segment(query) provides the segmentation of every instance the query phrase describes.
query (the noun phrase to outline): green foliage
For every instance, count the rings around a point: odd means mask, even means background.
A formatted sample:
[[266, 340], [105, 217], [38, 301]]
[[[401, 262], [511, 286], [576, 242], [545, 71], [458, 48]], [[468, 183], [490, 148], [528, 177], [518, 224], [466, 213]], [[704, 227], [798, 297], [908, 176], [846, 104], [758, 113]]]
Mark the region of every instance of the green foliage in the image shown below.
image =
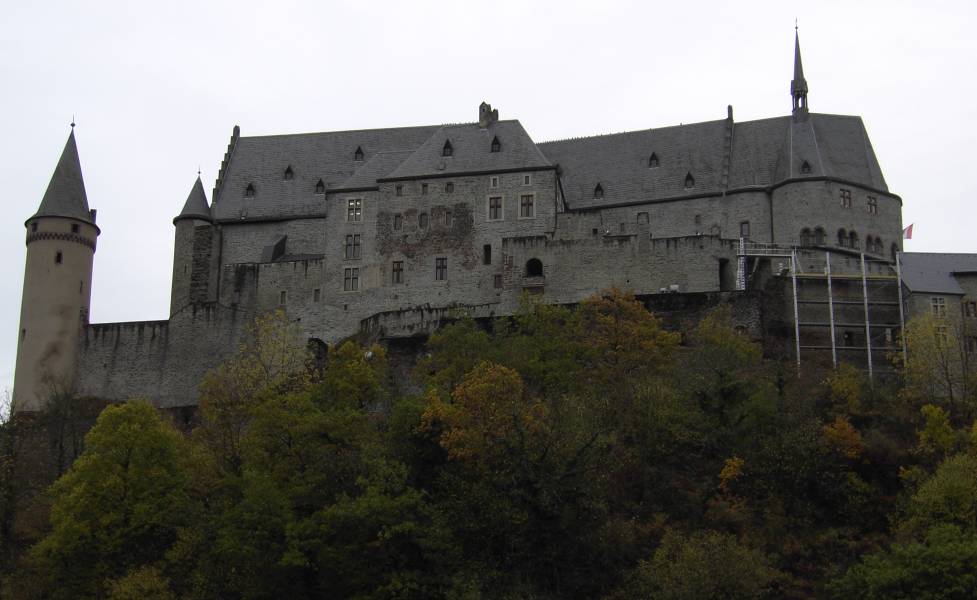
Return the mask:
[[171, 591], [169, 581], [156, 567], [140, 567], [131, 571], [125, 576], [112, 582], [109, 587], [108, 600], [176, 600], [177, 596]]
[[932, 476], [922, 484], [909, 503], [906, 526], [912, 530], [923, 531], [939, 524], [950, 524], [960, 527], [963, 531], [977, 532], [977, 458], [967, 455], [958, 455], [948, 459], [940, 465]]
[[703, 531], [686, 536], [670, 530], [663, 538], [660, 546], [650, 561], [641, 561], [624, 588], [615, 596], [622, 599], [698, 600], [712, 598], [720, 598], [733, 600], [775, 597], [774, 587], [780, 575], [763, 553], [742, 544], [735, 537], [713, 531]]
[[52, 531], [32, 549], [32, 555], [45, 574], [45, 582], [53, 598], [97, 597], [104, 594], [104, 580], [126, 573], [129, 569], [150, 564], [159, 559], [175, 540], [178, 527], [184, 522], [187, 500], [184, 486], [186, 482], [185, 440], [146, 402], [135, 401], [105, 409], [85, 439], [85, 450], [71, 468], [50, 490], [54, 500], [51, 516]]

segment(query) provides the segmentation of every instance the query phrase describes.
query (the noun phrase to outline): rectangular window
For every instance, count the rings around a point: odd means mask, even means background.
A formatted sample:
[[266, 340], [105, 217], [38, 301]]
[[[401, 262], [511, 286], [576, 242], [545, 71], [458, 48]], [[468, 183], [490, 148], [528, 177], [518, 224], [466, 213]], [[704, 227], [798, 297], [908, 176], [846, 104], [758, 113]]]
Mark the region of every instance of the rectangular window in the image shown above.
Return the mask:
[[287, 298], [287, 292], [285, 291], [280, 291], [280, 295], [279, 304], [283, 306], [286, 304]]
[[977, 302], [972, 301], [965, 304], [966, 316], [969, 317], [977, 317]]
[[535, 218], [535, 200], [534, 194], [523, 194], [520, 198], [520, 218]]
[[504, 286], [502, 284], [503, 282], [502, 275], [500, 274], [495, 274], [493, 277], [493, 284], [495, 289], [500, 289]]
[[403, 196], [403, 185], [396, 185], [395, 188], [395, 192], [396, 196]]
[[492, 261], [492, 248], [491, 244], [484, 244], [483, 247], [483, 265], [490, 265]]
[[502, 207], [503, 198], [500, 196], [493, 196], [488, 198], [488, 220], [502, 220], [503, 216]]
[[349, 199], [347, 207], [347, 221], [352, 222], [358, 222], [362, 221], [362, 199]]
[[403, 225], [403, 218], [401, 214], [396, 214], [394, 217], [393, 226], [394, 230], [401, 230]]
[[402, 284], [404, 280], [403, 279], [403, 261], [393, 261], [392, 266], [392, 284]]
[[869, 196], [867, 200], [868, 210], [869, 214], [876, 215], [878, 214], [878, 209], [877, 198]]
[[740, 238], [750, 238], [750, 225], [749, 221], [745, 221], [740, 223]]
[[842, 208], [852, 208], [852, 200], [851, 191], [848, 189], [840, 189], [840, 199]]
[[346, 268], [344, 271], [344, 291], [357, 291], [359, 283], [359, 268]]
[[701, 214], [696, 214], [694, 218], [694, 224], [697, 226], [701, 225], [702, 221]]
[[448, 193], [453, 193], [454, 191], [454, 186], [453, 182], [447, 182], [445, 185], [445, 192]]
[[499, 187], [499, 177], [497, 176], [491, 176], [490, 179], [490, 188], [495, 189]]
[[528, 186], [532, 184], [532, 175], [530, 174], [524, 174], [523, 177], [523, 184], [524, 186]]
[[77, 224], [72, 224], [71, 227], [71, 232], [74, 233], [78, 233], [79, 231], [79, 225]]
[[422, 183], [421, 186], [421, 194], [424, 195], [428, 194], [428, 190], [429, 188], [427, 183]]
[[435, 279], [439, 281], [443, 281], [447, 279], [447, 257], [437, 257], [436, 260]]
[[315, 288], [313, 294], [313, 302], [319, 302], [321, 298], [321, 291], [319, 288]]
[[345, 259], [357, 259], [361, 258], [361, 234], [358, 234], [345, 235]]
[[933, 316], [940, 318], [946, 318], [946, 299], [942, 297], [931, 297], [931, 304], [932, 312]]
[[443, 214], [443, 222], [445, 227], [451, 227], [452, 223], [452, 213], [450, 210], [446, 210]]

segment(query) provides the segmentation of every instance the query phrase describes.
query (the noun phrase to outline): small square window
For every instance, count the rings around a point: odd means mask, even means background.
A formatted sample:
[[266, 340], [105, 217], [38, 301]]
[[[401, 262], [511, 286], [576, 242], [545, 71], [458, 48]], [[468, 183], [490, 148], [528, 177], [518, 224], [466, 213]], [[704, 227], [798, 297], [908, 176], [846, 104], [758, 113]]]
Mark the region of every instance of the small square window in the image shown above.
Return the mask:
[[313, 301], [315, 302], [319, 302], [321, 298], [321, 292], [320, 288], [316, 288], [313, 292]]
[[740, 238], [750, 238], [750, 225], [749, 221], [745, 221], [740, 223]]
[[495, 289], [501, 289], [503, 286], [503, 282], [502, 275], [500, 274], [495, 274], [493, 277], [493, 285]]
[[396, 185], [395, 188], [395, 192], [396, 196], [403, 196], [403, 185]]
[[497, 176], [493, 176], [491, 177], [490, 178], [490, 188], [495, 189], [499, 187], [499, 177]]
[[977, 302], [970, 301], [966, 303], [966, 317], [977, 317]]
[[421, 186], [421, 194], [424, 195], [428, 194], [429, 185], [426, 183], [422, 183]]
[[532, 184], [532, 175], [530, 174], [524, 174], [523, 177], [523, 186], [527, 186]]
[[445, 192], [448, 193], [453, 193], [454, 191], [454, 186], [453, 182], [447, 182], [445, 185]]
[[404, 281], [404, 274], [403, 261], [393, 261], [392, 266], [392, 284], [402, 284]]
[[72, 224], [71, 227], [71, 232], [74, 233], [78, 233], [79, 231], [79, 225], [77, 224]]

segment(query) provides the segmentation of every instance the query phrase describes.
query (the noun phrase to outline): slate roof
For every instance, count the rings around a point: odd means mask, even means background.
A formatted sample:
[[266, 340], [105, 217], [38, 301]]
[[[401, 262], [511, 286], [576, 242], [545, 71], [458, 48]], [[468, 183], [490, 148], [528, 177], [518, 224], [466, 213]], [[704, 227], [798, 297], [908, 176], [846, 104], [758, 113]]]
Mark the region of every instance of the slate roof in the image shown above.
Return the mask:
[[901, 272], [904, 283], [912, 292], [924, 292], [954, 295], [964, 295], [964, 291], [954, 277], [954, 273], [972, 273], [977, 272], [977, 254], [949, 253], [919, 253], [907, 252], [900, 255]]
[[397, 169], [415, 150], [402, 150], [404, 151], [382, 152], [378, 153], [364, 164], [348, 179], [333, 189], [339, 190], [347, 190], [368, 188], [377, 186], [377, 180], [386, 176]]
[[[321, 179], [328, 190], [344, 183], [379, 153], [419, 148], [440, 126], [412, 127], [268, 136], [240, 137], [236, 142], [212, 210], [216, 219], [283, 217], [324, 213], [323, 195], [314, 193], [316, 184]], [[251, 183], [255, 189], [254, 198], [245, 198], [245, 188]], [[362, 148], [365, 160], [357, 161], [354, 157], [357, 147]], [[294, 177], [287, 181], [283, 174], [290, 165]]]
[[200, 180], [199, 174], [190, 192], [183, 208], [179, 216], [174, 219], [174, 223], [181, 219], [190, 219], [197, 218], [210, 221], [211, 217], [210, 210], [201, 179]]
[[39, 207], [37, 211], [31, 218], [46, 216], [68, 217], [89, 223], [93, 223], [87, 200], [87, 195], [84, 183], [73, 129], [72, 129]]
[[[445, 174], [527, 169], [550, 167], [550, 163], [517, 120], [496, 121], [483, 130], [476, 124], [444, 125], [436, 132], [394, 171], [386, 177], [391, 179], [420, 177]], [[452, 145], [452, 156], [441, 156], [447, 140]], [[490, 152], [494, 137], [499, 139], [500, 152]]]
[[[537, 146], [551, 162], [560, 166], [564, 192], [570, 208], [591, 208], [614, 203], [642, 202], [749, 187], [766, 187], [790, 178], [826, 176], [854, 182], [871, 188], [888, 191], [863, 123], [859, 117], [818, 114], [809, 114], [806, 119], [796, 121], [789, 116], [733, 124], [727, 187], [722, 185], [727, 120], [714, 121], [639, 131], [542, 143]], [[602, 200], [593, 198], [594, 188], [600, 182], [604, 192]], [[648, 159], [653, 152], [658, 157], [659, 167], [649, 168]], [[694, 177], [694, 185], [687, 189], [685, 183], [687, 173]], [[800, 172], [804, 160], [811, 166], [811, 173]]]

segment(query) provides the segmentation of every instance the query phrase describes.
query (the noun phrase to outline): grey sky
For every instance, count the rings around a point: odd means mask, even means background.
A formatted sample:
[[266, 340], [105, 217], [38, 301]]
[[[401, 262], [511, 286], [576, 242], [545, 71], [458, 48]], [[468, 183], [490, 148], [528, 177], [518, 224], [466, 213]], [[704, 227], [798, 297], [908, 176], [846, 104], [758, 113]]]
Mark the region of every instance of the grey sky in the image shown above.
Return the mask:
[[977, 252], [974, 161], [977, 55], [972, 2], [627, 2], [623, 1], [485, 2], [248, 2], [219, 2], [5, 2], [0, 30], [0, 131], [0, 184], [7, 192], [0, 303], [0, 388], [12, 386], [25, 252], [23, 221], [36, 210], [66, 139], [73, 113], [88, 195], [102, 231], [95, 259], [91, 321], [166, 319], [168, 311], [174, 217], [183, 205], [200, 165], [208, 198], [233, 125], [240, 124], [243, 136], [474, 121], [480, 101], [490, 101], [503, 118], [518, 118], [536, 141], [720, 119], [732, 103], [737, 122], [789, 114], [794, 18], [798, 18], [811, 111], [863, 116], [890, 190], [904, 199], [904, 222], [917, 224], [908, 251]]

